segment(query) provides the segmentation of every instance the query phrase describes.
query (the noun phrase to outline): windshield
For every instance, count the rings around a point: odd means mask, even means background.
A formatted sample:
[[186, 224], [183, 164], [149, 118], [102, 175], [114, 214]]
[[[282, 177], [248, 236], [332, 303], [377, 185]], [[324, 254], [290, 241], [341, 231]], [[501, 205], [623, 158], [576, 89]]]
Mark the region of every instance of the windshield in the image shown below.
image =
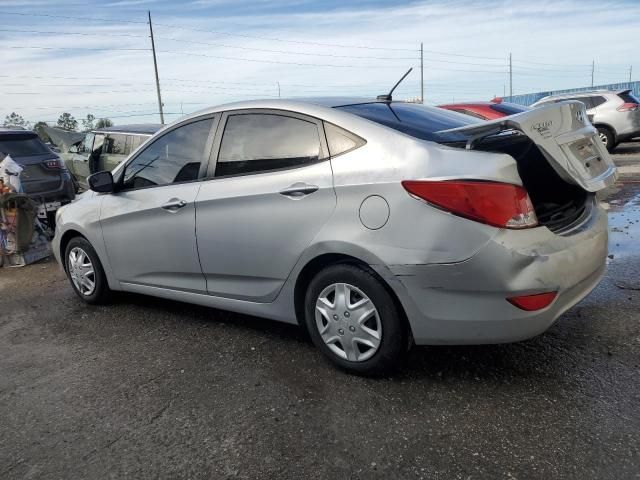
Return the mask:
[[386, 126], [419, 139], [438, 142], [464, 140], [464, 136], [458, 133], [448, 134], [437, 134], [438, 131], [456, 128], [478, 123], [482, 121], [472, 117], [463, 115], [443, 109], [416, 104], [404, 103], [387, 103], [380, 102], [342, 106], [337, 108]]
[[43, 143], [35, 133], [31, 134], [8, 134], [0, 136], [0, 152], [3, 152], [15, 157], [34, 155], [49, 153], [51, 153], [47, 146]]

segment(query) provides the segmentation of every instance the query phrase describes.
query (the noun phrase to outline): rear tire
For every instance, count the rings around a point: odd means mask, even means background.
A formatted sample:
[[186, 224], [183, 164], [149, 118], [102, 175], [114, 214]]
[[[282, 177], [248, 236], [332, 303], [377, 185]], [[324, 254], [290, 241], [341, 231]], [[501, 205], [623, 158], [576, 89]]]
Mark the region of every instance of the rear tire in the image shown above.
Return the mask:
[[391, 372], [400, 365], [407, 350], [409, 332], [403, 317], [393, 298], [384, 285], [372, 271], [359, 266], [347, 264], [339, 264], [328, 267], [317, 274], [309, 284], [305, 298], [305, 324], [313, 342], [329, 360], [341, 368], [350, 372], [363, 375], [379, 375]]
[[107, 303], [110, 297], [111, 292], [109, 288], [103, 268], [97, 254], [89, 242], [84, 237], [75, 237], [69, 241], [64, 253], [65, 270], [75, 293], [85, 302], [89, 304], [100, 304]]
[[616, 144], [615, 143], [614, 136], [610, 129], [606, 127], [601, 126], [597, 126], [598, 133], [603, 143], [609, 152], [612, 152], [615, 148]]

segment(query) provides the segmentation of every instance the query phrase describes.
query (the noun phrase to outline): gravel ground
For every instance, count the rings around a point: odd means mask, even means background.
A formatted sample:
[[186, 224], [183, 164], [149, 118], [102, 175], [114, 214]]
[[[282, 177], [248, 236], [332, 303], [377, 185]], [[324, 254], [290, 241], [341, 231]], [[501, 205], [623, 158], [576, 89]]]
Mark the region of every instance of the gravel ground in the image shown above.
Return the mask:
[[[403, 371], [391, 379], [368, 379], [347, 375], [331, 367], [295, 327], [230, 313], [135, 295], [119, 295], [111, 306], [91, 307], [80, 304], [55, 262], [46, 262], [19, 269], [0, 270], [0, 479], [27, 478], [410, 478], [463, 479], [486, 478], [640, 478], [640, 251], [638, 247], [640, 188], [632, 172], [608, 199], [612, 216], [611, 254], [607, 275], [594, 292], [562, 317], [546, 334], [518, 344], [470, 347], [426, 347], [413, 349]], [[628, 166], [640, 161], [640, 143], [626, 148], [615, 160]]]

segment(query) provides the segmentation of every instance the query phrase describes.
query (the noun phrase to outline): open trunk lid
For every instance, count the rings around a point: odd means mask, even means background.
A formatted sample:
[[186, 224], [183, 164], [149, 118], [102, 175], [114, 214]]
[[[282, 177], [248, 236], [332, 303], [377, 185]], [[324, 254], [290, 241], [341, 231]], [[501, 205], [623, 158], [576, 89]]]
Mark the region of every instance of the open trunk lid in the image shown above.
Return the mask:
[[532, 110], [490, 121], [436, 132], [440, 134], [459, 133], [467, 138], [466, 149], [472, 149], [478, 140], [509, 130], [516, 130], [527, 136], [536, 145], [559, 176], [566, 181], [579, 186], [589, 192], [596, 192], [613, 184], [617, 177], [615, 166], [609, 154], [599, 138], [597, 131], [590, 123], [583, 103], [576, 101], [566, 101], [538, 107]]

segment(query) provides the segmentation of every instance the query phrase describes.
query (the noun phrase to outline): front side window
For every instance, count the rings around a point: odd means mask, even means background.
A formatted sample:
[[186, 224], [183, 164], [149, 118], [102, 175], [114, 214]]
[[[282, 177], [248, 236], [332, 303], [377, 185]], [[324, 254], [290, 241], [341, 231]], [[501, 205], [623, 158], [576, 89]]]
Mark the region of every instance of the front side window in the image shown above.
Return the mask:
[[78, 146], [77, 152], [80, 154], [84, 154], [88, 155], [92, 152], [95, 134], [90, 132], [86, 134], [84, 139]]
[[317, 161], [321, 155], [321, 147], [317, 124], [306, 120], [275, 114], [235, 114], [228, 117], [221, 143], [215, 173], [216, 177], [231, 175], [254, 173], [270, 170], [300, 166]]
[[205, 158], [205, 148], [213, 119], [205, 119], [178, 127], [159, 138], [152, 143], [139, 154], [126, 166], [122, 182], [124, 189], [140, 188], [196, 180], [201, 166]]

